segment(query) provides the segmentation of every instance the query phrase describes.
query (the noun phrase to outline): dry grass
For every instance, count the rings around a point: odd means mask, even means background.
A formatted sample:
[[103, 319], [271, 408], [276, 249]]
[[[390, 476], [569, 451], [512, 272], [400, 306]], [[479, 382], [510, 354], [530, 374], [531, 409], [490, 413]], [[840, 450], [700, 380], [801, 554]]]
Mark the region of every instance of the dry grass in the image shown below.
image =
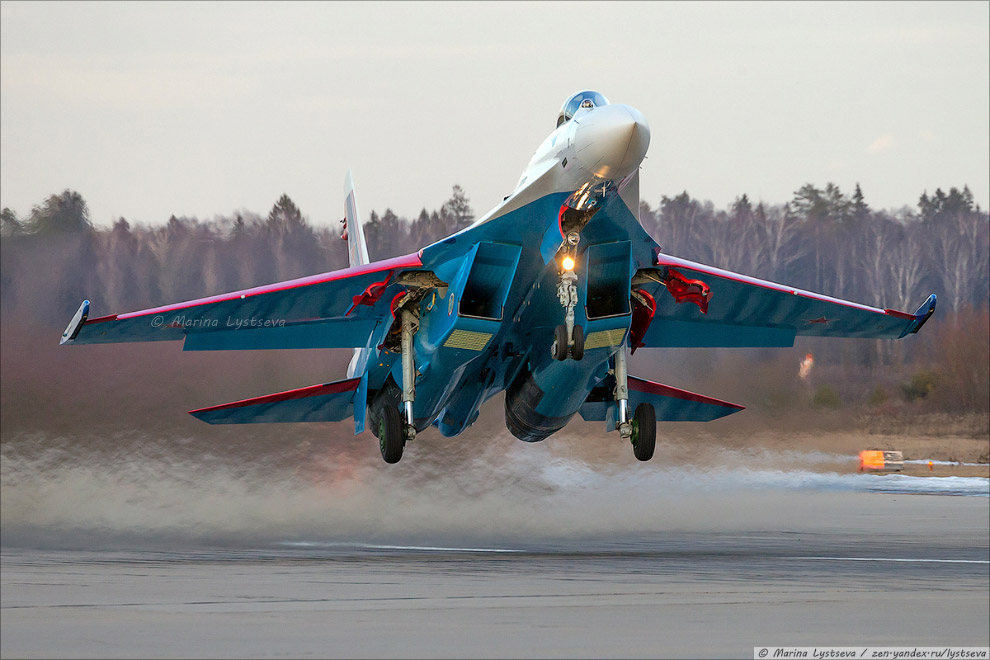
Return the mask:
[[859, 422], [866, 431], [872, 435], [920, 435], [933, 438], [956, 437], [979, 439], [986, 440], [990, 435], [990, 416], [985, 413], [928, 413], [922, 414], [889, 416], [861, 414]]

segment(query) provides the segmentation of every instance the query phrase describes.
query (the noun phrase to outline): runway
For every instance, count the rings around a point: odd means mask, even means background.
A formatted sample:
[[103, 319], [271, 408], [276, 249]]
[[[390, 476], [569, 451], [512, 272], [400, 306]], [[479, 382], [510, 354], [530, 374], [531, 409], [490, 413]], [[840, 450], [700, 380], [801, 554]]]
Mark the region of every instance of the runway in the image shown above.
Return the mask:
[[[457, 542], [462, 535], [438, 533], [431, 543], [294, 537], [248, 547], [225, 540], [223, 546], [185, 542], [152, 549], [62, 550], [3, 547], [1, 615], [2, 657], [752, 657], [753, 646], [987, 646], [990, 614], [990, 501], [987, 497], [812, 490], [724, 501], [729, 518], [650, 529], [614, 533], [589, 520], [586, 532], [531, 534], [500, 543], [490, 535], [483, 543]], [[710, 501], [697, 512], [711, 518]], [[753, 515], [738, 515], [750, 505]]]

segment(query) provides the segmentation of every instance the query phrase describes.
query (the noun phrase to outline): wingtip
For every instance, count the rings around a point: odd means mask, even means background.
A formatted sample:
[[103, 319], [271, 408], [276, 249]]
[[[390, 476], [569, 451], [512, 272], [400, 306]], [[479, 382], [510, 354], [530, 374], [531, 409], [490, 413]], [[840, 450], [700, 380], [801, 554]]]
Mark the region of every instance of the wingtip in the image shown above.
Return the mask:
[[65, 330], [61, 336], [59, 345], [64, 345], [73, 342], [78, 335], [82, 327], [85, 323], [89, 315], [90, 301], [84, 300], [73, 316]]
[[908, 335], [917, 333], [934, 313], [936, 307], [937, 297], [933, 292], [918, 309], [914, 314], [906, 314], [902, 313], [900, 314], [912, 320], [898, 338], [902, 338]]
[[910, 333], [917, 333], [920, 329], [935, 312], [937, 299], [936, 294], [932, 293], [928, 298], [919, 308], [915, 315], [915, 322], [909, 330]]

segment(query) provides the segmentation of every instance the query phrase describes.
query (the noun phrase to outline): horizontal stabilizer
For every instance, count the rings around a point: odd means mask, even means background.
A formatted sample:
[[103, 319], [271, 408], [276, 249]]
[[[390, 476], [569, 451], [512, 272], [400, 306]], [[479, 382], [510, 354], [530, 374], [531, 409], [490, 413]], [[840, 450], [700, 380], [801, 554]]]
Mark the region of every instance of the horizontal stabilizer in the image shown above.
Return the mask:
[[[629, 408], [632, 412], [640, 403], [648, 403], [654, 407], [657, 421], [690, 421], [697, 422], [710, 421], [743, 410], [743, 406], [643, 379], [628, 376]], [[587, 421], [606, 421], [609, 407], [615, 407], [613, 396], [615, 382], [613, 378], [609, 377], [593, 390], [584, 404], [580, 407], [580, 414]]]
[[267, 395], [190, 411], [194, 417], [211, 424], [318, 422], [341, 421], [353, 414], [353, 399], [362, 378], [354, 378]]

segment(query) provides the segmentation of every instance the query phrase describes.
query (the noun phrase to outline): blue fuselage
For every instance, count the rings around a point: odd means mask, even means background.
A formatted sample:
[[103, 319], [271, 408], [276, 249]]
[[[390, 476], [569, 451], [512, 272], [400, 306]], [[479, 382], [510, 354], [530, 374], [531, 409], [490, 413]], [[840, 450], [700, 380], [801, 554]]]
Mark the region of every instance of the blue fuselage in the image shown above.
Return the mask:
[[[552, 252], [541, 251], [548, 233], [555, 236], [554, 247], [561, 242], [559, 215], [574, 191], [550, 194], [474, 229], [462, 257], [449, 260], [450, 248], [458, 242], [457, 235], [439, 243], [448, 259], [433, 270], [449, 286], [426, 297], [419, 305], [420, 327], [415, 340], [417, 374], [414, 416], [420, 429], [434, 423], [446, 437], [460, 433], [476, 419], [482, 403], [499, 392], [506, 390], [506, 414], [510, 429], [524, 440], [541, 440], [564, 425], [576, 413], [594, 385], [606, 375], [610, 359], [626, 339], [632, 317], [628, 299], [631, 277], [637, 268], [650, 264], [655, 243], [644, 231], [614, 188], [597, 200], [598, 209], [582, 231], [576, 257], [579, 303], [575, 309], [575, 323], [584, 329], [586, 351], [582, 360], [554, 360], [551, 351], [554, 328], [563, 322], [564, 309], [557, 297], [559, 265]], [[384, 350], [369, 362], [369, 391], [379, 390], [391, 378], [396, 384], [403, 381], [398, 353]], [[430, 247], [423, 251], [424, 267], [429, 267]]]

